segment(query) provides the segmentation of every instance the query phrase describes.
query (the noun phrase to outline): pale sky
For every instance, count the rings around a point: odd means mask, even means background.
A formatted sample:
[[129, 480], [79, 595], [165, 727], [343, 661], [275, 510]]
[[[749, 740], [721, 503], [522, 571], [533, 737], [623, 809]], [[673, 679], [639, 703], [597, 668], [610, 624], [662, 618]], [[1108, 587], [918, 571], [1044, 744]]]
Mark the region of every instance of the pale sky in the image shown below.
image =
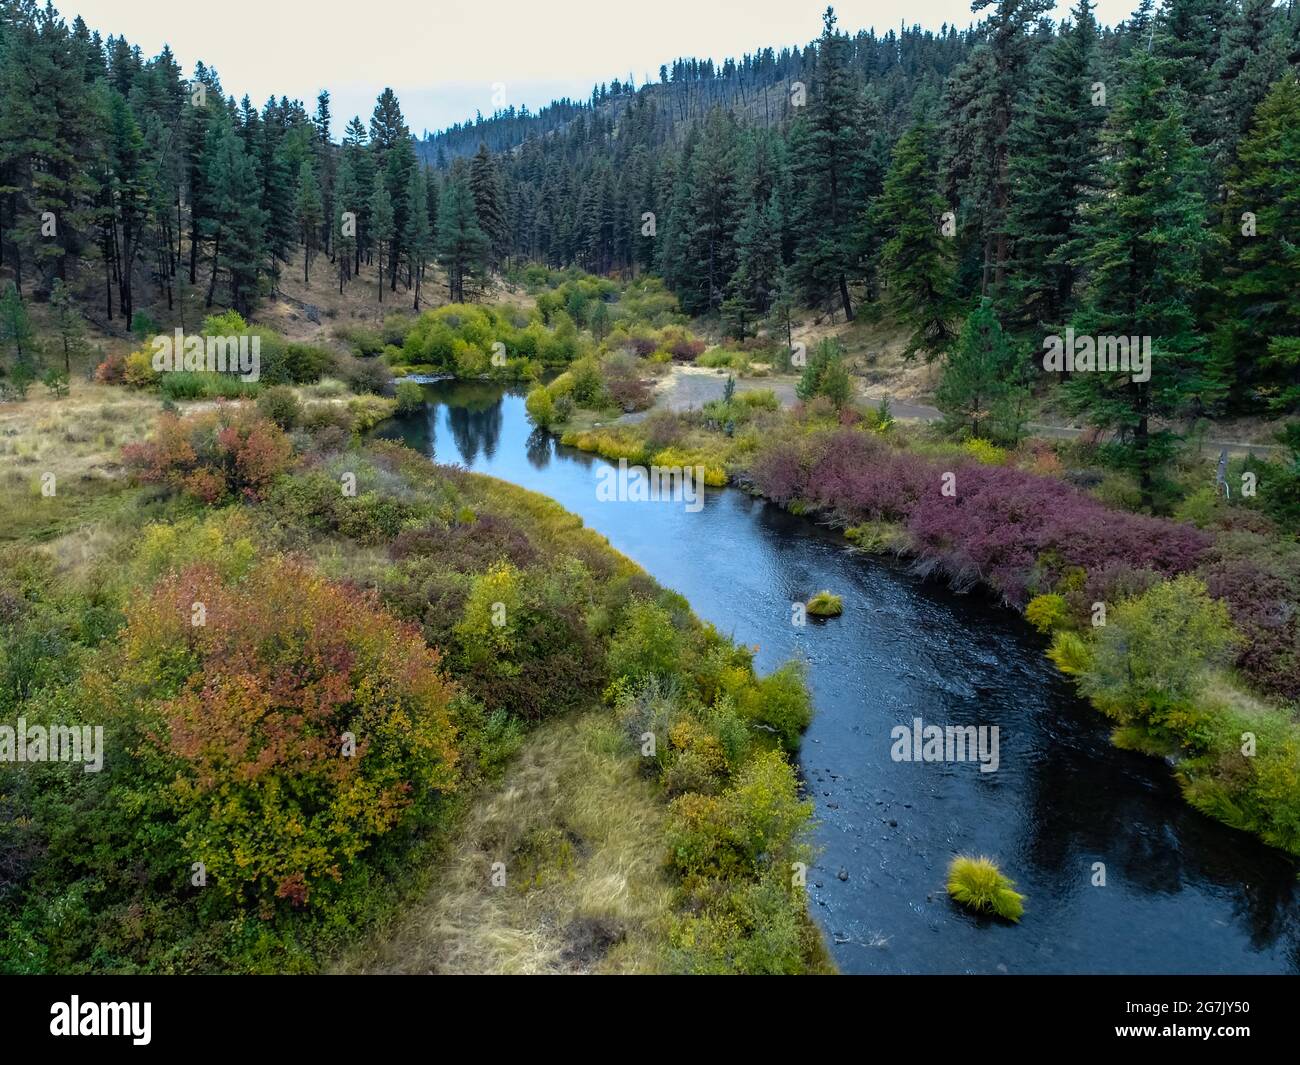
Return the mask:
[[[386, 85], [395, 89], [415, 135], [493, 111], [493, 83], [503, 84], [506, 103], [535, 109], [562, 95], [585, 100], [594, 84], [632, 75], [637, 85], [656, 77], [659, 65], [681, 55], [721, 60], [768, 46], [802, 45], [819, 35], [826, 0], [652, 0], [633, 4], [598, 0], [373, 0], [343, 4], [320, 0], [224, 0], [204, 5], [155, 0], [56, 0], [56, 5], [69, 21], [79, 13], [93, 30], [125, 36], [152, 57], [168, 42], [187, 75], [198, 58], [217, 69], [226, 93], [263, 103], [270, 94], [301, 98], [311, 111], [321, 87], [331, 91], [336, 136], [354, 112], [367, 121], [377, 95]], [[834, 4], [841, 28], [851, 33], [873, 25], [881, 33], [905, 21], [936, 29], [945, 22], [963, 27], [976, 20], [965, 0], [843, 0]], [[1098, 0], [1098, 18], [1107, 25], [1126, 19], [1138, 0]]]

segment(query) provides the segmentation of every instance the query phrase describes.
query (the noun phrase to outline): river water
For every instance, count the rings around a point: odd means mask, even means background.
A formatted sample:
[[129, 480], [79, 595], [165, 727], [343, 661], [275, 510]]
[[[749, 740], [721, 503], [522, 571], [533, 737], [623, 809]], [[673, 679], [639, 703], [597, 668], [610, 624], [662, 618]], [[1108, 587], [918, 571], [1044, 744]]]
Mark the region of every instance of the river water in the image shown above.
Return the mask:
[[[1253, 839], [1198, 814], [1183, 802], [1164, 762], [1111, 747], [1106, 725], [1045, 659], [1043, 642], [1019, 617], [979, 595], [955, 595], [941, 582], [917, 578], [902, 564], [854, 555], [839, 535], [734, 489], [708, 490], [702, 510], [693, 513], [680, 502], [598, 502], [596, 488], [601, 459], [560, 445], [527, 424], [522, 394], [493, 384], [445, 382], [427, 385], [428, 409], [387, 423], [381, 430], [438, 460], [502, 478], [553, 498], [692, 605], [695, 612], [741, 643], [759, 646], [756, 664], [764, 672], [797, 655], [807, 661], [816, 711], [800, 756], [808, 793], [815, 801], [817, 859], [807, 875], [812, 910], [842, 971], [853, 973], [1300, 973], [1300, 899], [1294, 862]], [[993, 856], [1026, 896], [1026, 917], [1017, 925], [972, 917], [949, 902], [944, 887], [946, 866], [956, 852]], [[920, 718], [925, 724], [998, 726], [999, 762], [996, 772], [981, 772], [978, 762], [895, 762], [890, 730]], [[844, 597], [842, 617], [795, 626], [791, 606], [825, 587]]]

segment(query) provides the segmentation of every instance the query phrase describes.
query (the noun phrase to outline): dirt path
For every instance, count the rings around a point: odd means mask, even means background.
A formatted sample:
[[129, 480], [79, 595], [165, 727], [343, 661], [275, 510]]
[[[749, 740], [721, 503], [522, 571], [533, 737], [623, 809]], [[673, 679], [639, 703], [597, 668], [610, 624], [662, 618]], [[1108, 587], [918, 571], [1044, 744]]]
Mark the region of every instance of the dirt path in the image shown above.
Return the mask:
[[[673, 366], [669, 375], [656, 383], [656, 399], [654, 408], [680, 411], [702, 407], [705, 403], [722, 398], [727, 372], [691, 366]], [[767, 389], [773, 391], [784, 408], [796, 403], [795, 386], [799, 378], [792, 376], [737, 379], [737, 392]], [[944, 416], [936, 407], [890, 397], [890, 411], [899, 420], [929, 423], [939, 420]], [[1230, 455], [1265, 454], [1283, 451], [1278, 445], [1206, 439], [1202, 447], [1204, 453], [1213, 453], [1226, 449]], [[1086, 430], [1076, 426], [1047, 424], [1031, 422], [1028, 427], [1033, 435], [1057, 439], [1071, 439], [1082, 435]], [[853, 384], [859, 397], [868, 402], [879, 402], [881, 390], [877, 387], [866, 393], [858, 381]], [[632, 424], [642, 420], [652, 411], [639, 411], [618, 418], [616, 424]]]

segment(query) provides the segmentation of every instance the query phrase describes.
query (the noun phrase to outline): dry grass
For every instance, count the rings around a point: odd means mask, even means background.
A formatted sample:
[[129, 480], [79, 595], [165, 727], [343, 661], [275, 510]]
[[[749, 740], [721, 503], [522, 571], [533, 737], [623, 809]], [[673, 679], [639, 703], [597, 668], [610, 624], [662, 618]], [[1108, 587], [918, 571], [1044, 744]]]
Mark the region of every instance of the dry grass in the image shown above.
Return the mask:
[[806, 344], [809, 353], [819, 341], [828, 337], [836, 337], [843, 346], [849, 370], [857, 381], [857, 391], [868, 400], [876, 400], [885, 395], [907, 401], [928, 401], [937, 386], [941, 368], [939, 360], [929, 364], [920, 356], [910, 360], [903, 357], [909, 334], [889, 323], [867, 321], [861, 318], [847, 324], [840, 318], [834, 321], [807, 319], [793, 329], [794, 340]]
[[[346, 325], [379, 326], [389, 315], [414, 315], [413, 296], [399, 276], [396, 294], [388, 289], [389, 279], [385, 270], [383, 302], [378, 300], [378, 279], [376, 266], [363, 264], [359, 274], [339, 292], [337, 269], [323, 256], [318, 256], [313, 264], [309, 284], [303, 284], [301, 257], [283, 272], [275, 298], [263, 301], [256, 310], [254, 320], [279, 332], [291, 340], [322, 344], [340, 350], [347, 348], [334, 340], [334, 328]], [[534, 298], [494, 277], [482, 302], [529, 308], [536, 305]], [[421, 289], [421, 312], [444, 305], [448, 302], [444, 273], [430, 266]]]
[[[437, 885], [389, 929], [343, 959], [334, 971], [378, 973], [635, 973], [657, 971], [664, 924], [670, 912], [671, 887], [662, 868], [663, 808], [652, 782], [640, 776], [638, 758], [627, 753], [613, 723], [599, 713], [549, 723], [532, 734], [501, 785], [475, 800], [437, 875]], [[505, 886], [493, 886], [493, 863], [505, 863]]]
[[[6, 503], [0, 510], [0, 540], [29, 536], [43, 540], [59, 534], [126, 481], [120, 461], [121, 446], [145, 437], [161, 409], [157, 396], [81, 381], [73, 383], [72, 395], [56, 400], [34, 389], [26, 402], [0, 404], [0, 492]], [[53, 475], [53, 496], [41, 493], [46, 475]]]

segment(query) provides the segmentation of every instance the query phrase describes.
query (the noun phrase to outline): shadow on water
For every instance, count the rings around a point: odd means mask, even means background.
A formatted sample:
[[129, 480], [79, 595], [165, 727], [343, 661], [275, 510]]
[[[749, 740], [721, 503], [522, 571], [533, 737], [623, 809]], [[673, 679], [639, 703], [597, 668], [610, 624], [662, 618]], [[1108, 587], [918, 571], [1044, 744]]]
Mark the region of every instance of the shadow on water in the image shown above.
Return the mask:
[[[555, 498], [664, 584], [686, 596], [698, 614], [741, 642], [758, 646], [757, 665], [766, 671], [795, 656], [806, 660], [817, 713], [800, 754], [806, 789], [816, 804], [818, 858], [808, 874], [811, 906], [842, 969], [851, 972], [1300, 972], [1300, 915], [1295, 862], [1251, 838], [1203, 817], [1186, 805], [1163, 762], [1111, 746], [1106, 725], [1044, 658], [1042, 641], [1020, 618], [978, 594], [959, 596], [938, 582], [919, 579], [901, 563], [852, 555], [840, 536], [735, 490], [710, 491], [697, 514], [670, 503], [597, 503], [595, 485], [603, 460], [559, 445], [527, 424], [521, 392], [483, 382], [428, 385], [428, 410], [385, 424], [379, 435], [401, 439], [432, 457], [511, 481]], [[1021, 925], [975, 920], [951, 905], [944, 889], [946, 865], [956, 852], [994, 855], [1028, 898]], [[995, 725], [999, 728], [999, 769], [983, 774], [976, 763], [896, 762], [890, 756], [892, 729], [916, 718], [928, 724]], [[845, 596], [844, 616], [801, 628], [791, 625], [791, 606], [823, 587]]]

